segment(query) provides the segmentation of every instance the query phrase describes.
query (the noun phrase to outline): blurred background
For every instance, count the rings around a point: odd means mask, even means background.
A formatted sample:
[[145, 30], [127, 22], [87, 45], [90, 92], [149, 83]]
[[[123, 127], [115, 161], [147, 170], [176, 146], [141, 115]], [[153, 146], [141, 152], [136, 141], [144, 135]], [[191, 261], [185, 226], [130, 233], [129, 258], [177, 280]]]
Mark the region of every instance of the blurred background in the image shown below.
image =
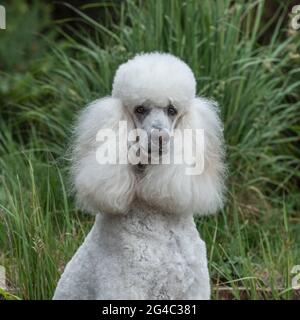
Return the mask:
[[0, 2], [6, 9], [6, 30], [0, 30], [0, 264], [7, 269], [7, 290], [0, 289], [0, 299], [50, 299], [60, 274], [92, 225], [93, 217], [78, 211], [75, 207], [68, 181], [69, 151], [73, 124], [80, 109], [93, 99], [110, 94], [113, 76], [118, 65], [139, 52], [160, 51], [173, 53], [188, 63], [196, 74], [198, 94], [217, 100], [220, 104], [227, 148], [228, 178], [227, 202], [224, 210], [214, 217], [198, 218], [196, 222], [202, 238], [206, 241], [214, 299], [299, 299], [299, 291], [292, 287], [293, 267], [300, 264], [300, 150], [300, 29], [292, 28], [292, 8], [298, 1], [195, 0], [77, 1], [68, 2], [11, 0]]

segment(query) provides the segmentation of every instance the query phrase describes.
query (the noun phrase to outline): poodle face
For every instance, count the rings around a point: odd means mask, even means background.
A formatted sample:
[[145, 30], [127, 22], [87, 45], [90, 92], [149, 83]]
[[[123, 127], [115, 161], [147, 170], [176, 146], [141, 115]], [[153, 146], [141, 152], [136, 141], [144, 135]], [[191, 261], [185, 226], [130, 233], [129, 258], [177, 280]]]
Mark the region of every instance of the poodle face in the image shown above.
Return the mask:
[[[192, 71], [183, 61], [169, 54], [153, 53], [138, 55], [119, 67], [114, 78], [112, 96], [95, 101], [83, 111], [77, 126], [73, 162], [74, 187], [76, 191], [78, 203], [89, 212], [125, 213], [130, 209], [134, 201], [142, 201], [152, 206], [171, 213], [178, 214], [189, 212], [196, 214], [212, 213], [222, 206], [224, 189], [223, 180], [225, 171], [223, 145], [223, 131], [216, 102], [196, 96], [196, 82]], [[122, 163], [117, 160], [117, 164], [98, 164], [95, 156], [99, 143], [95, 138], [99, 129], [109, 129], [119, 137], [125, 134], [120, 132], [119, 124], [126, 120], [128, 132], [141, 129], [145, 134], [137, 136], [141, 150], [146, 152], [148, 157], [154, 153], [159, 157], [177, 144], [173, 137], [174, 130], [183, 132], [187, 129], [194, 131], [204, 130], [204, 152], [194, 155], [190, 163], [149, 164], [144, 167], [142, 176], [138, 175], [132, 163]], [[197, 150], [199, 142], [193, 138], [180, 144], [181, 154], [186, 149]], [[204, 168], [195, 175], [187, 173], [187, 168], [202, 162]], [[118, 148], [117, 157], [127, 152], [130, 145], [129, 141]]]
[[139, 143], [144, 152], [147, 153], [150, 159], [154, 157], [156, 158], [161, 156], [169, 151], [170, 140], [172, 136], [174, 128], [178, 119], [178, 111], [174, 106], [170, 104], [163, 107], [157, 106], [152, 101], [148, 101], [133, 108], [129, 108], [136, 129], [142, 130], [145, 134], [139, 136]]
[[143, 152], [153, 159], [169, 152], [170, 146], [170, 140], [172, 136], [178, 120], [183, 113], [185, 113], [191, 101], [194, 97], [196, 84], [193, 73], [187, 65], [177, 58], [168, 54], [153, 53], [149, 54], [139, 55], [119, 67], [114, 80], [112, 95], [122, 101], [126, 110], [130, 115], [136, 129], [144, 130], [145, 134], [139, 136], [139, 144]]

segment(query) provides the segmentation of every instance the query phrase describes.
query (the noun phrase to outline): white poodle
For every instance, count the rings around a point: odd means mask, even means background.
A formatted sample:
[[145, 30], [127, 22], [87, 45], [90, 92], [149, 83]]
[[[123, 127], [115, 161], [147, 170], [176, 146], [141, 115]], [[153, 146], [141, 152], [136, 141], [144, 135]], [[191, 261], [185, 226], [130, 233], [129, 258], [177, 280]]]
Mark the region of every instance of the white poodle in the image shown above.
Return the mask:
[[[205, 244], [200, 238], [193, 219], [193, 215], [202, 215], [214, 212], [222, 206], [224, 185], [223, 140], [222, 126], [218, 116], [216, 103], [196, 96], [196, 81], [190, 68], [181, 60], [169, 54], [151, 53], [138, 55], [119, 67], [114, 78], [112, 96], [97, 100], [89, 105], [83, 112], [78, 121], [74, 149], [73, 176], [77, 199], [81, 208], [97, 214], [94, 226], [72, 259], [67, 265], [54, 294], [54, 299], [210, 299], [210, 287]], [[186, 159], [194, 159], [189, 163], [176, 163], [172, 157], [169, 164], [163, 164], [160, 160], [177, 146], [174, 131], [183, 133], [184, 129], [203, 129], [204, 139], [198, 139], [193, 135], [188, 141], [184, 140], [177, 153], [184, 152], [187, 147], [202, 151]], [[112, 154], [116, 156], [116, 163], [102, 162], [99, 156], [104, 144], [117, 148]], [[133, 153], [137, 159], [123, 163], [120, 158], [131, 158], [127, 150], [136, 145], [140, 146]], [[117, 138], [109, 143], [100, 135], [104, 132], [115, 134]], [[201, 162], [205, 165], [199, 174], [187, 171]], [[155, 152], [159, 159], [158, 163], [147, 162]], [[125, 129], [120, 130], [120, 123], [126, 123]], [[128, 141], [120, 143], [123, 137]], [[203, 148], [197, 145], [203, 143]], [[139, 132], [134, 136], [132, 132]]]

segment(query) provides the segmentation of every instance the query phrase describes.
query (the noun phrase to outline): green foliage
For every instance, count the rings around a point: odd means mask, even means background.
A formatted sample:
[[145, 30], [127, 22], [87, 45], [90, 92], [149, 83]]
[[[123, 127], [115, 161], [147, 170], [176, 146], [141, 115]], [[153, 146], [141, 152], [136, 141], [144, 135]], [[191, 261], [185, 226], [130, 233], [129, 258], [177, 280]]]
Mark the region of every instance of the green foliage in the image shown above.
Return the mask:
[[20, 300], [20, 298], [9, 293], [8, 293], [1, 288], [0, 289], [0, 300]]
[[[30, 62], [41, 57], [45, 50], [46, 49], [45, 44], [42, 40], [42, 36], [41, 32], [46, 28], [51, 27], [50, 14], [50, 7], [46, 5], [40, 5], [38, 1], [34, 1], [30, 5], [21, 0], [16, 0], [12, 1], [5, 1], [1, 4], [5, 6], [7, 19], [7, 28], [5, 31], [1, 31], [0, 36], [1, 41], [0, 50], [0, 70], [9, 72], [14, 71], [24, 72], [31, 66]], [[48, 32], [48, 36], [51, 36], [51, 32]]]
[[[62, 22], [62, 28], [55, 29], [59, 34], [54, 39], [51, 22], [45, 15], [50, 9], [35, 3], [33, 12], [23, 1], [15, 2], [26, 7], [22, 28], [33, 32], [25, 32], [26, 40], [6, 36], [12, 47], [12, 54], [6, 52], [4, 42], [0, 41], [0, 53], [3, 57], [0, 90], [1, 121], [0, 126], [0, 263], [8, 267], [11, 290], [23, 298], [42, 299], [51, 297], [60, 272], [81, 242], [94, 219], [77, 212], [67, 187], [68, 149], [74, 119], [78, 110], [94, 98], [110, 94], [113, 75], [118, 65], [139, 52], [159, 51], [170, 52], [184, 59], [196, 73], [199, 94], [213, 98], [220, 103], [227, 149], [228, 175], [228, 199], [225, 209], [215, 217], [207, 217], [196, 221], [199, 231], [207, 244], [210, 270], [214, 287], [214, 298], [224, 298], [219, 288], [228, 287], [233, 298], [292, 298], [294, 294], [291, 288], [291, 267], [300, 263], [299, 170], [299, 150], [300, 91], [299, 62], [300, 33], [292, 31], [279, 14], [274, 16], [274, 27], [267, 43], [262, 43], [261, 36], [268, 23], [263, 20], [264, 1], [186, 1], [160, 1], [148, 0], [85, 5], [81, 10], [68, 6], [77, 18], [71, 22]], [[92, 18], [86, 13], [90, 10], [105, 10], [105, 18]], [[37, 54], [30, 54], [31, 45], [36, 42], [39, 47]], [[47, 37], [35, 37], [47, 27]], [[15, 53], [18, 44], [26, 54]], [[25, 71], [18, 70], [19, 62]]]

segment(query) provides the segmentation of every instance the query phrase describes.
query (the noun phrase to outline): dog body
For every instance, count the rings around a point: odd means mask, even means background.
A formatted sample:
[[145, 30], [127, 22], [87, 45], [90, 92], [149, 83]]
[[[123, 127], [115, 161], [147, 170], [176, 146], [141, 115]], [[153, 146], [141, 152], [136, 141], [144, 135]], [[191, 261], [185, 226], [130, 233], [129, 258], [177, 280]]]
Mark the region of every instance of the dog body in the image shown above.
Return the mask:
[[97, 215], [95, 224], [86, 239], [73, 258], [66, 267], [65, 271], [58, 285], [54, 299], [209, 299], [210, 292], [205, 243], [200, 239], [191, 215], [171, 216], [157, 212], [150, 208], [146, 209], [144, 205], [131, 210], [125, 215]]
[[[153, 53], [139, 55], [119, 67], [114, 80], [112, 96], [95, 101], [84, 110], [76, 126], [72, 172], [77, 201], [81, 208], [96, 215], [95, 225], [73, 258], [67, 265], [55, 291], [54, 299], [210, 299], [210, 289], [205, 244], [200, 238], [192, 216], [212, 213], [222, 206], [224, 185], [223, 135], [216, 104], [209, 100], [196, 96], [196, 81], [190, 68], [179, 59], [168, 54]], [[161, 160], [171, 152], [181, 155], [189, 148], [197, 151], [183, 158], [189, 161], [177, 163], [171, 156], [169, 163], [151, 162], [152, 158]], [[187, 129], [193, 131], [204, 130], [204, 139], [197, 140], [197, 135], [188, 140], [177, 137]], [[103, 161], [106, 146], [115, 146], [114, 151], [107, 150], [116, 163]], [[103, 132], [116, 135], [107, 142], [103, 138]], [[131, 163], [125, 163], [120, 159], [132, 149], [133, 153], [125, 157]], [[120, 122], [126, 123], [125, 129], [120, 130]], [[132, 131], [139, 133], [132, 137]]]

